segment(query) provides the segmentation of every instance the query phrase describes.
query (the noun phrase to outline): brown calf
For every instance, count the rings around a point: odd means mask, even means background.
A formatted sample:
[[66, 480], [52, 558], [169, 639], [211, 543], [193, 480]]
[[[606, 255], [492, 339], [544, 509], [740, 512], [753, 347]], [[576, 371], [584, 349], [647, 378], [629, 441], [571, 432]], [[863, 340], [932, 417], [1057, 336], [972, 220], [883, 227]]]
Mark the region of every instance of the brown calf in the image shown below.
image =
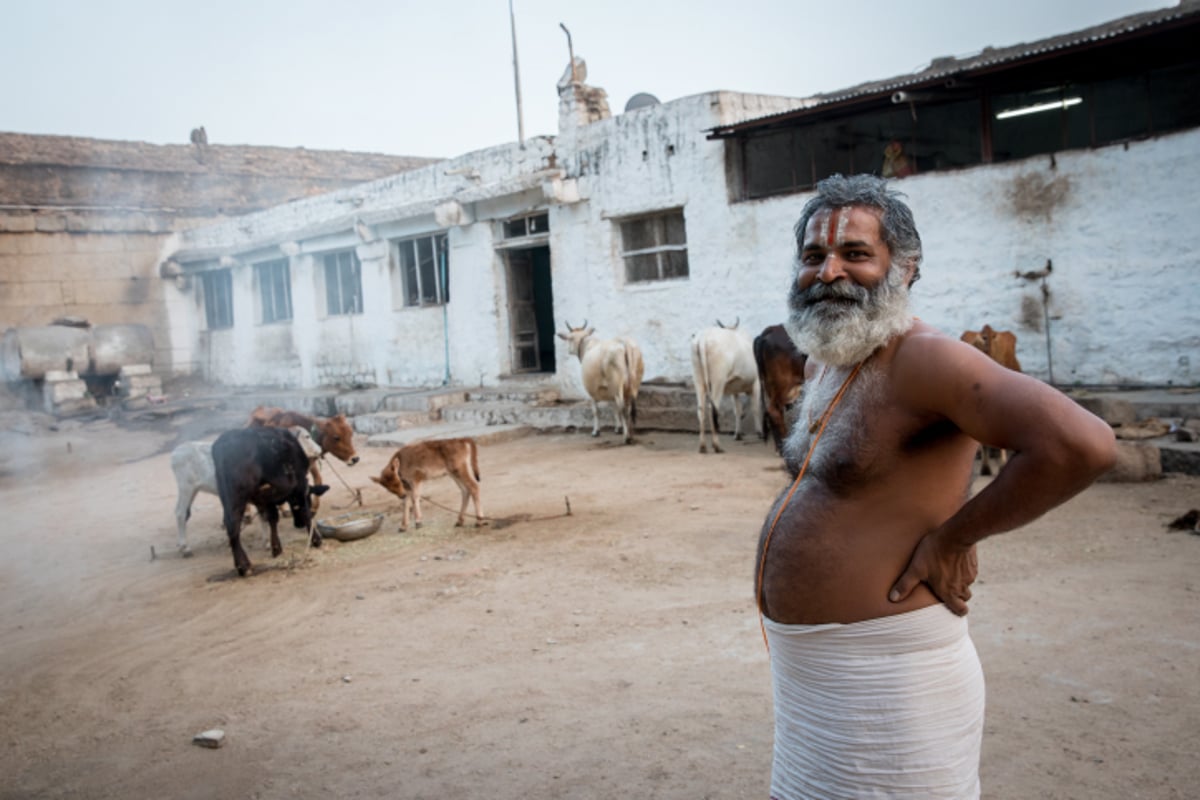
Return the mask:
[[403, 506], [403, 518], [400, 530], [408, 530], [410, 504], [414, 510], [415, 526], [421, 527], [420, 489], [424, 481], [448, 474], [458, 485], [462, 494], [462, 501], [456, 524], [462, 527], [469, 499], [473, 498], [478, 526], [487, 524], [481, 508], [477, 444], [473, 438], [455, 438], [419, 442], [407, 445], [396, 451], [378, 478], [370, 476], [372, 480], [400, 498]]
[[[330, 453], [348, 465], [355, 465], [359, 459], [353, 444], [353, 430], [343, 414], [330, 418], [315, 417], [274, 407], [265, 407], [259, 406], [252, 413], [247, 427], [276, 427], [289, 428], [293, 426], [300, 426], [307, 430], [323, 453]], [[321, 484], [321, 476], [315, 459], [309, 468], [315, 484]]]
[[[1010, 331], [996, 331], [986, 323], [980, 331], [966, 331], [961, 335], [960, 340], [978, 349], [1000, 365], [1016, 372], [1022, 372], [1021, 367], [1016, 355], [1016, 335]], [[981, 461], [980, 474], [990, 476], [993, 472], [991, 462], [991, 448], [981, 444], [980, 455]], [[1007, 460], [1007, 451], [998, 448], [999, 465], [1003, 466]]]

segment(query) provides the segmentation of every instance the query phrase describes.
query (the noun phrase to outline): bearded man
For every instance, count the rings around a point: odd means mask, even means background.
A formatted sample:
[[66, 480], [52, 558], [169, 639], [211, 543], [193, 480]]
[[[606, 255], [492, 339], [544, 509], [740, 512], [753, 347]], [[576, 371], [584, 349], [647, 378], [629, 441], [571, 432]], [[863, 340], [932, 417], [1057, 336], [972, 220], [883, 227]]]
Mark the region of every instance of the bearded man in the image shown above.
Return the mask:
[[[796, 225], [798, 261], [789, 296], [789, 333], [808, 360], [804, 399], [783, 453], [794, 480], [766, 516], [758, 549], [756, 592], [772, 667], [776, 726], [771, 798], [976, 798], [984, 705], [983, 675], [964, 619], [977, 569], [975, 544], [988, 536], [1020, 527], [1081, 491], [1115, 462], [1112, 428], [1045, 383], [1001, 367], [976, 350], [910, 316], [908, 291], [918, 275], [923, 248], [910, 210], [881, 178], [836, 175], [820, 183]], [[1015, 453], [996, 478], [971, 498], [972, 461], [980, 441]]]

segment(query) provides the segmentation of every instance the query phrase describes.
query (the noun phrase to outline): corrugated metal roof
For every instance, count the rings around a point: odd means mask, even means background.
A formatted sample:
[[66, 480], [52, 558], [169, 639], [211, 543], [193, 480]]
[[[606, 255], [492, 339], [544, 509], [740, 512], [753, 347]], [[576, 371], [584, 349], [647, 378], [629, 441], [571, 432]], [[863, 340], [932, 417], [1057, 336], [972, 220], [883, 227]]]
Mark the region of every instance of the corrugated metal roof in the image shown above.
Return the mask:
[[1178, 5], [1158, 10], [1131, 15], [1077, 31], [1036, 41], [999, 48], [987, 47], [976, 55], [961, 58], [951, 57], [936, 58], [922, 71], [866, 83], [808, 98], [803, 108], [782, 112], [709, 129], [710, 139], [727, 136], [740, 131], [807, 115], [833, 104], [889, 93], [920, 85], [928, 85], [1010, 64], [1036, 59], [1052, 53], [1084, 48], [1100, 42], [1130, 35], [1146, 29], [1200, 15], [1200, 0], [1181, 0]]

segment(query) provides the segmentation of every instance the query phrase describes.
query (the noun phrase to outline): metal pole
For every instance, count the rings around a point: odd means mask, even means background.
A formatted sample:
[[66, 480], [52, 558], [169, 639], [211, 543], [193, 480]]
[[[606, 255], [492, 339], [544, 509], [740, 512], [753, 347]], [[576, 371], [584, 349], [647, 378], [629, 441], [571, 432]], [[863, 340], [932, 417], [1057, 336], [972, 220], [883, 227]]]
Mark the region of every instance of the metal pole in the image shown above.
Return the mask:
[[560, 22], [560, 26], [566, 35], [567, 36], [569, 53], [572, 84], [577, 84], [578, 80], [573, 53], [573, 48], [571, 35], [565, 24]]
[[[448, 317], [448, 296], [447, 254], [444, 248], [440, 248], [440, 260], [441, 288], [446, 294], [442, 296], [443, 320], [444, 354], [445, 371], [443, 385], [449, 385], [451, 380]], [[444, 246], [448, 248], [448, 239]]]
[[515, 15], [513, 11], [513, 1], [509, 0], [510, 20], [513, 55], [513, 63], [518, 130], [519, 144], [520, 148], [524, 150], [523, 116], [521, 92], [515, 22]]

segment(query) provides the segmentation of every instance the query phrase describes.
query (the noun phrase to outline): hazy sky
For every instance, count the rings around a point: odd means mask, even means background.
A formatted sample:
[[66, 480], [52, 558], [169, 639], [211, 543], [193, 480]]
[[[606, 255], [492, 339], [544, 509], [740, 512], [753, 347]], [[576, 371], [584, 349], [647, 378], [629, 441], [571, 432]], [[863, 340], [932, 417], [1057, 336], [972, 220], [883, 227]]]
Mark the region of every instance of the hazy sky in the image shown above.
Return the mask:
[[[0, 130], [185, 144], [192, 128], [204, 125], [211, 144], [253, 144], [382, 152], [401, 155], [450, 156], [518, 139], [508, 0], [338, 0], [0, 0]], [[614, 114], [637, 92], [650, 92], [663, 101], [718, 89], [800, 97], [919, 70], [937, 56], [974, 54], [987, 45], [1004, 46], [1059, 34], [1141, 11], [1175, 5], [1171, 0], [909, 0], [673, 0], [514, 0], [525, 135], [555, 134], [557, 123], [556, 83], [568, 64], [567, 39], [559, 24], [570, 29], [575, 54], [588, 62], [588, 83], [606, 89]]]

